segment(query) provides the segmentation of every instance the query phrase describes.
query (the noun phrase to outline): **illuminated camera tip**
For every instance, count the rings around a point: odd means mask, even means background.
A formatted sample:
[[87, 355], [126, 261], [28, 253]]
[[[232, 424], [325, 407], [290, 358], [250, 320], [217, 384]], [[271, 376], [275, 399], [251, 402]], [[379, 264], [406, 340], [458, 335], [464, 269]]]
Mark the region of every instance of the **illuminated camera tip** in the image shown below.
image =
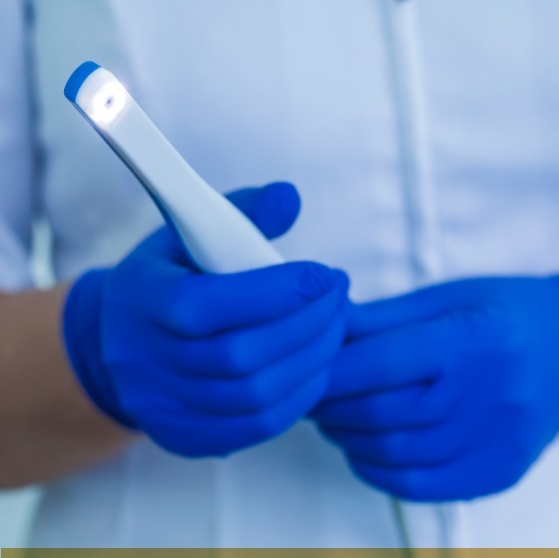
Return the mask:
[[127, 94], [126, 90], [121, 83], [115, 80], [104, 84], [95, 95], [92, 100], [90, 116], [93, 121], [99, 124], [108, 124], [114, 121], [124, 108], [127, 101]]

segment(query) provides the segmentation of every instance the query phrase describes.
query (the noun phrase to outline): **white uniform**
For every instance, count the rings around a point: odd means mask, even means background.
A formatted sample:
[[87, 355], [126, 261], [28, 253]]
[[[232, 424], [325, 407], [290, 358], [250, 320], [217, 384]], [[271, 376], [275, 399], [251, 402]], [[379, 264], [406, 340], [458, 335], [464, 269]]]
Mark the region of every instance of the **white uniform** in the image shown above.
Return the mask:
[[[20, 0], [1, 0], [0, 9], [0, 279], [2, 288], [16, 289], [30, 285], [27, 263], [32, 216], [44, 214], [53, 229], [53, 262], [58, 278], [71, 278], [91, 266], [115, 262], [161, 221], [151, 202], [123, 166], [62, 97], [64, 81], [78, 64], [90, 58], [118, 74], [167, 136], [207, 180], [221, 190], [285, 179], [297, 183], [304, 201], [299, 224], [277, 245], [289, 259], [313, 259], [346, 269], [352, 277], [354, 299], [367, 300], [407, 290], [422, 283], [468, 275], [504, 273], [550, 273], [559, 270], [559, 73], [557, 69], [559, 3], [555, 0], [304, 0], [164, 0], [35, 0], [24, 27]], [[181, 459], [164, 453], [145, 440], [114, 460], [45, 487], [30, 543], [41, 546], [324, 546], [391, 547], [404, 543], [388, 497], [353, 478], [339, 450], [322, 439], [311, 423], [302, 422], [284, 436], [221, 461]], [[502, 495], [460, 505], [404, 505], [407, 536], [416, 545], [559, 546], [559, 448], [552, 446], [518, 486]], [[24, 37], [27, 37], [32, 98], [23, 73]]]

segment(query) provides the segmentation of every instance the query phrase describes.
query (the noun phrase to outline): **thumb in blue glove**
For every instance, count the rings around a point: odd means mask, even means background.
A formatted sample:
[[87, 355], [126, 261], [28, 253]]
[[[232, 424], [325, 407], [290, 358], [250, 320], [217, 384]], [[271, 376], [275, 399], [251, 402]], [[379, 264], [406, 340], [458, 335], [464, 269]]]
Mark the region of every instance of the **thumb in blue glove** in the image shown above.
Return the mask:
[[[344, 340], [347, 280], [343, 273], [312, 262], [291, 263], [237, 274], [209, 275], [195, 273], [174, 233], [165, 226], [144, 241], [116, 267], [88, 272], [72, 286], [65, 306], [64, 329], [67, 350], [80, 383], [97, 406], [120, 423], [144, 432], [168, 451], [191, 457], [224, 455], [280, 435], [315, 405], [328, 386], [330, 364]], [[270, 237], [283, 233], [296, 218], [300, 201], [293, 186], [281, 183], [237, 192], [229, 197]]]
[[439, 501], [475, 498], [504, 490], [519, 480], [553, 439], [559, 428], [559, 281], [555, 278], [488, 278], [458, 281], [429, 288], [401, 297], [353, 307], [350, 313], [347, 344], [336, 360], [329, 392], [313, 414], [324, 434], [343, 449], [357, 475], [369, 483], [402, 498], [424, 501]]

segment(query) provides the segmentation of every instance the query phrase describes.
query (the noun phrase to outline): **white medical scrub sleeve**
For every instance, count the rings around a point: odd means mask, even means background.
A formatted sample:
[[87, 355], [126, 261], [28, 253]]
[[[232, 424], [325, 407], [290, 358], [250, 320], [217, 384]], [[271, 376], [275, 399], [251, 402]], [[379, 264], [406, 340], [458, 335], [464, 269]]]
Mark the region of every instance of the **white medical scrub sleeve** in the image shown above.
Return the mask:
[[31, 134], [30, 113], [31, 103], [28, 90], [28, 70], [26, 59], [25, 11], [23, 2], [19, 0], [13, 0], [0, 3], [0, 289], [12, 291], [29, 287], [31, 283], [29, 262], [34, 204], [33, 186], [34, 162]]

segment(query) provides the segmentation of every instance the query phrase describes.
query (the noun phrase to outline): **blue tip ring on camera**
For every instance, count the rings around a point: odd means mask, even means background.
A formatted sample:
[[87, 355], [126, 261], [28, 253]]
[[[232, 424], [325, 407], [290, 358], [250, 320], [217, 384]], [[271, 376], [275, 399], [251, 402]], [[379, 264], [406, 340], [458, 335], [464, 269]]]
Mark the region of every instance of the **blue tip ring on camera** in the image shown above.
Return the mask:
[[71, 102], [75, 103], [79, 91], [85, 80], [95, 71], [101, 67], [93, 61], [87, 61], [80, 65], [72, 74], [65, 85], [64, 92], [65, 97]]

